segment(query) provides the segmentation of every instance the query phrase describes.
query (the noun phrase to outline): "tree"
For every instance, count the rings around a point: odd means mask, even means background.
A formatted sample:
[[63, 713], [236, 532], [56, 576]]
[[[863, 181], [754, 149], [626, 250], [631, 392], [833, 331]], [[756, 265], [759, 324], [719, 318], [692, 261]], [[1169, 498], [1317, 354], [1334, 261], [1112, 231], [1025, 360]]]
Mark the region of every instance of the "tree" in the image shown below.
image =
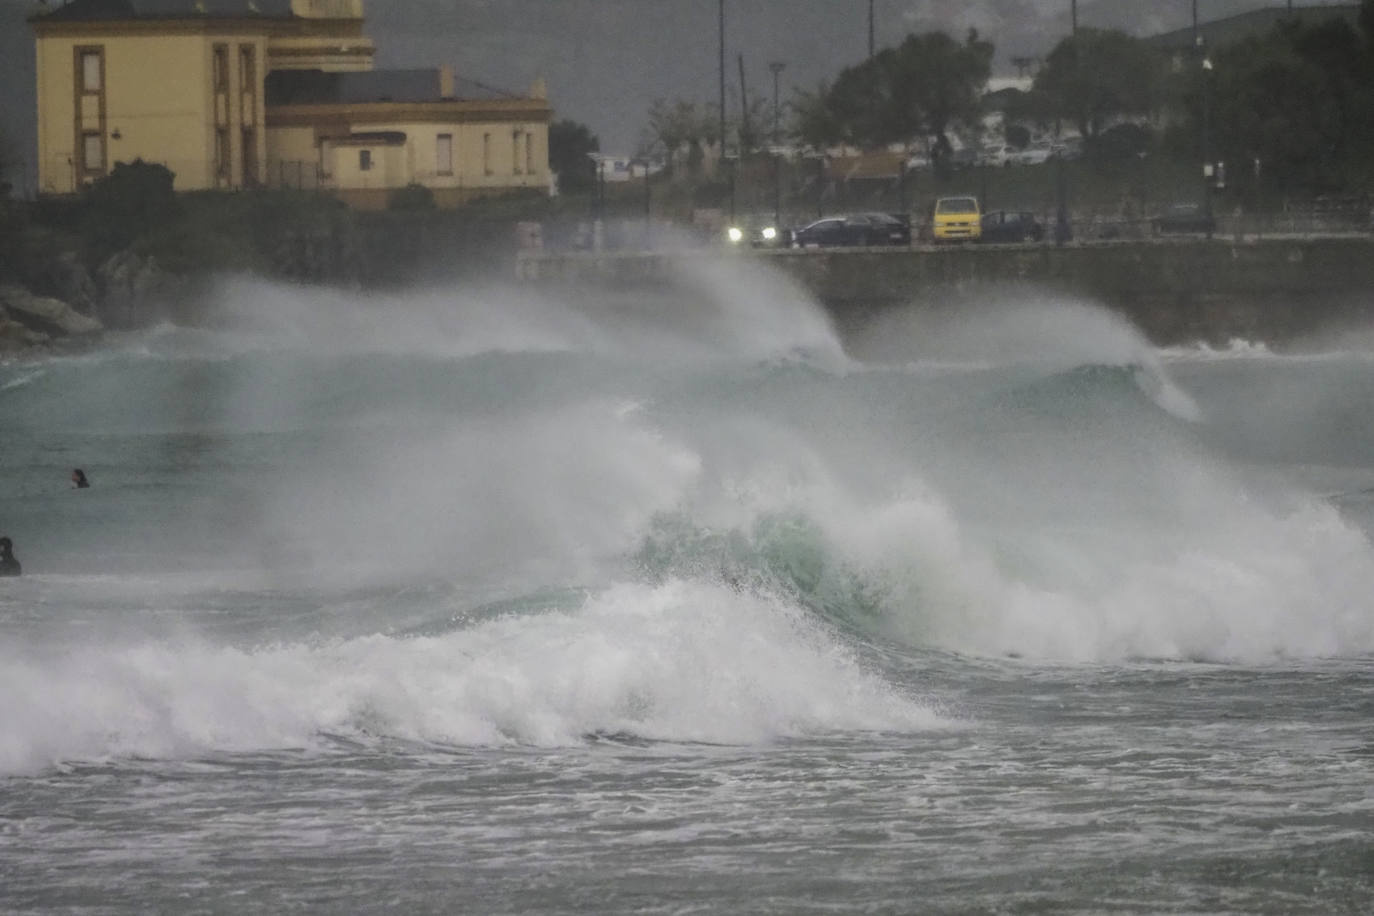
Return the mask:
[[954, 125], [975, 123], [980, 115], [980, 97], [989, 76], [994, 47], [972, 30], [962, 44], [942, 31], [909, 35], [898, 47], [885, 49], [863, 63], [843, 70], [829, 87], [823, 84], [817, 93], [799, 93], [794, 104], [800, 136], [813, 145], [843, 142], [867, 148], [931, 137], [937, 138], [937, 148], [949, 148], [947, 134]]
[[[1335, 19], [1311, 25], [1288, 21], [1265, 34], [1219, 48], [1213, 55], [1213, 68], [1206, 76], [1211, 108], [1209, 130], [1214, 158], [1231, 164], [1229, 181], [1243, 185], [1259, 183], [1283, 191], [1327, 192], [1345, 189], [1371, 177], [1370, 159], [1374, 156], [1374, 131], [1367, 114], [1374, 102], [1374, 57], [1369, 44], [1344, 21]], [[1202, 70], [1193, 68], [1186, 76], [1181, 99], [1186, 118], [1180, 126], [1184, 148], [1193, 148], [1192, 139], [1201, 135], [1204, 85]], [[1368, 2], [1361, 13], [1374, 9]]]
[[549, 162], [551, 170], [557, 174], [559, 189], [564, 192], [578, 192], [588, 190], [594, 186], [596, 175], [596, 166], [590, 155], [600, 151], [600, 142], [587, 126], [574, 121], [565, 119], [551, 124], [549, 130]]
[[695, 175], [704, 159], [704, 148], [719, 141], [719, 107], [711, 104], [704, 105], [680, 99], [670, 103], [662, 99], [655, 99], [649, 110], [649, 130], [663, 150], [669, 175], [673, 173], [680, 157], [685, 153], [687, 169]]
[[1163, 76], [1162, 59], [1140, 40], [1116, 30], [1080, 29], [1076, 35], [1065, 38], [1052, 50], [1034, 84], [1035, 92], [1042, 94], [1054, 115], [1068, 120], [1075, 125], [1090, 147], [1113, 118], [1149, 114], [1158, 106]]
[[789, 106], [792, 116], [790, 131], [805, 145], [815, 149], [820, 149], [843, 140], [843, 128], [829, 106], [830, 85], [822, 80], [814, 92], [798, 88]]
[[12, 174], [18, 163], [18, 157], [7, 136], [0, 130], [0, 200], [8, 197], [13, 188], [12, 181]]

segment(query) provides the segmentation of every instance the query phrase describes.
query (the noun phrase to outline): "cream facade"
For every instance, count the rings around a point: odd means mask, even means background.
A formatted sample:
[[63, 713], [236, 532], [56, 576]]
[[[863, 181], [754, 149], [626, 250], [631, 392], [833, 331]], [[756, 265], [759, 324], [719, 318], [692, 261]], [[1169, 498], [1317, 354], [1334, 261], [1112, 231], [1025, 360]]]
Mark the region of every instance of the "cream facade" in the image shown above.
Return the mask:
[[529, 97], [494, 100], [443, 98], [413, 102], [355, 102], [335, 104], [272, 105], [268, 113], [268, 132], [271, 142], [269, 169], [275, 181], [288, 186], [303, 180], [333, 191], [357, 207], [384, 207], [391, 192], [415, 183], [430, 188], [440, 206], [453, 206], [475, 197], [522, 188], [547, 190], [551, 178], [548, 166], [548, 125], [551, 112], [538, 84]]
[[141, 160], [163, 164], [174, 173], [177, 190], [232, 190], [262, 187], [304, 187], [331, 191], [360, 207], [384, 206], [389, 193], [415, 183], [431, 188], [441, 205], [454, 205], [473, 196], [549, 184], [547, 137], [551, 114], [541, 80], [523, 98], [481, 89], [459, 93], [448, 71], [373, 71], [374, 45], [364, 34], [362, 0], [74, 0], [33, 20], [37, 59], [39, 181], [41, 193], [69, 194], [109, 173], [116, 163]]

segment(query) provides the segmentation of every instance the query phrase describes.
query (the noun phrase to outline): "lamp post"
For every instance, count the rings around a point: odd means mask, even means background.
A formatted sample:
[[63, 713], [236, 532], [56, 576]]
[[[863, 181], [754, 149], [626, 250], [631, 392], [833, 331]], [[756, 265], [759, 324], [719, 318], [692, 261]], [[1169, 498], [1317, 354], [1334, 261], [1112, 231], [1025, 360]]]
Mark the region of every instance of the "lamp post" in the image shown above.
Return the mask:
[[868, 5], [868, 55], [869, 59], [873, 58], [875, 54], [875, 27], [874, 0], [869, 0]]
[[1212, 192], [1215, 175], [1215, 165], [1212, 161], [1210, 145], [1211, 95], [1211, 74], [1214, 66], [1204, 51], [1201, 64], [1201, 73], [1203, 84], [1203, 111], [1201, 145], [1203, 165], [1203, 204], [1207, 239], [1212, 238], [1213, 213]]
[[779, 61], [772, 61], [768, 65], [773, 77], [773, 129], [772, 144], [774, 148], [771, 152], [773, 163], [774, 195], [774, 225], [776, 229], [781, 220], [780, 213], [781, 183], [780, 168], [780, 158], [777, 148], [780, 142], [780, 120], [779, 79], [781, 72], [786, 68], [786, 63]]

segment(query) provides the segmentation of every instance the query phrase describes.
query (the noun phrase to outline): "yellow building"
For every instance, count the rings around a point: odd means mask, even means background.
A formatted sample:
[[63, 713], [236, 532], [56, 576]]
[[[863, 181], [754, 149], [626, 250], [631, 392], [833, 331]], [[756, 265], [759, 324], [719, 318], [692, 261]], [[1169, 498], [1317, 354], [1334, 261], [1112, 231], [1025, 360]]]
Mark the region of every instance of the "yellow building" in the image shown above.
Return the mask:
[[70, 193], [108, 173], [115, 163], [140, 159], [165, 165], [176, 175], [177, 190], [234, 189], [268, 186], [310, 187], [332, 191], [360, 206], [382, 206], [391, 191], [416, 182], [432, 188], [441, 204], [453, 204], [477, 194], [548, 185], [547, 131], [551, 113], [540, 82], [527, 97], [516, 97], [453, 78], [447, 70], [375, 71], [373, 42], [364, 35], [362, 0], [74, 0], [30, 20], [36, 36], [39, 182], [41, 193]]
[[266, 89], [269, 148], [269, 179], [274, 185], [330, 188], [358, 208], [384, 207], [390, 192], [414, 183], [431, 188], [440, 206], [451, 206], [477, 196], [519, 188], [548, 188], [548, 125], [551, 114], [542, 82], [536, 82], [527, 96], [516, 96], [456, 78], [447, 68], [424, 70], [387, 70], [358, 73], [280, 72], [269, 74]]

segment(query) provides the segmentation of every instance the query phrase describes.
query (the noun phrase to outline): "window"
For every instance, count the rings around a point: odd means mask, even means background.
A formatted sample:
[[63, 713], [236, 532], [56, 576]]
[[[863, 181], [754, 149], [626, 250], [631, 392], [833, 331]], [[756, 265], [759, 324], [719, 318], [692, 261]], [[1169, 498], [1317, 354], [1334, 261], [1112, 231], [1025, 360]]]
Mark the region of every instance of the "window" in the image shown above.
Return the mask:
[[372, 151], [368, 149], [359, 150], [359, 167], [360, 171], [370, 171], [372, 167]]
[[99, 132], [84, 132], [82, 139], [82, 154], [85, 171], [92, 173], [103, 173], [104, 152], [103, 147], [103, 139]]
[[521, 162], [520, 151], [521, 131], [517, 129], [512, 132], [512, 139], [513, 143], [512, 150], [512, 173], [516, 175], [521, 174]]
[[255, 66], [255, 48], [251, 45], [241, 45], [240, 50], [240, 91], [245, 94], [253, 94], [255, 90], [256, 79]]
[[482, 153], [484, 174], [489, 176], [493, 174], [491, 163], [491, 134], [486, 132], [483, 136], [483, 151]]
[[526, 134], [525, 152], [526, 156], [526, 173], [533, 175], [535, 170], [534, 167], [532, 147], [530, 140], [530, 135]]
[[229, 130], [222, 127], [216, 129], [215, 142], [215, 171], [217, 177], [225, 179], [229, 178], [231, 156]]
[[241, 131], [242, 171], [241, 185], [245, 187], [255, 187], [258, 183], [257, 152], [257, 133], [251, 126], [242, 126]]
[[213, 89], [217, 93], [227, 92], [229, 88], [229, 82], [228, 49], [227, 45], [215, 45], [213, 49], [212, 68]]
[[90, 93], [100, 93], [103, 85], [103, 63], [101, 50], [82, 50], [80, 54], [81, 86], [83, 92]]
[[438, 134], [436, 145], [436, 172], [441, 175], [453, 175], [452, 149], [452, 134]]

